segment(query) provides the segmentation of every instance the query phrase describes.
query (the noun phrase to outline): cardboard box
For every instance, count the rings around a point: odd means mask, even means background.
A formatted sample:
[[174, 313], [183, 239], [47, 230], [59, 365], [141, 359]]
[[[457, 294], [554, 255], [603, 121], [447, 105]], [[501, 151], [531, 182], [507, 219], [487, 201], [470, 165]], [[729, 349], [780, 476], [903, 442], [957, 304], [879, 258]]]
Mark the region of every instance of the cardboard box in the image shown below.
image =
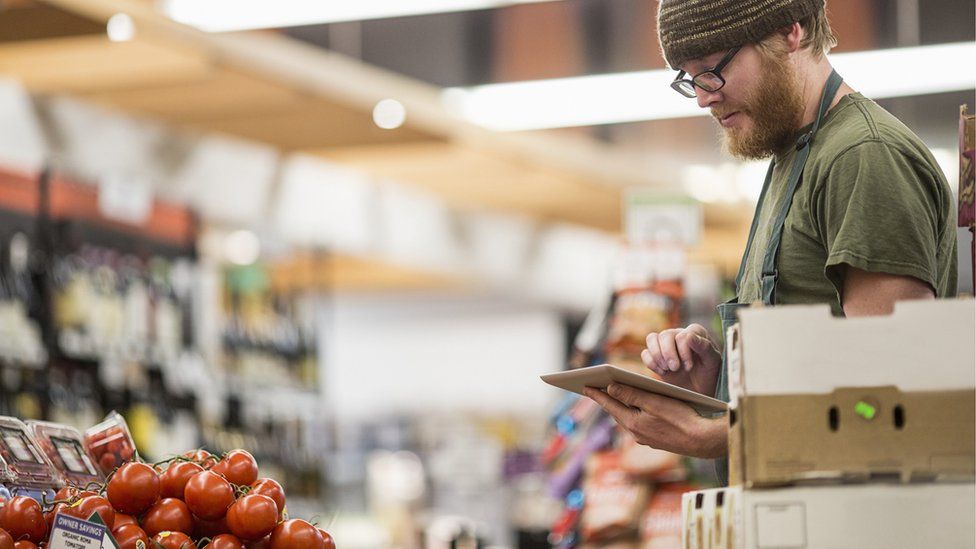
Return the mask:
[[744, 490], [742, 486], [685, 493], [682, 502], [683, 529], [682, 544], [683, 549], [716, 549], [885, 548], [971, 548], [976, 546], [976, 485], [967, 484], [871, 485], [789, 488], [769, 490]]
[[753, 488], [826, 481], [862, 481], [888, 476], [903, 482], [972, 479], [976, 474], [976, 309], [972, 300], [899, 303], [892, 316], [851, 319], [832, 318], [826, 307], [780, 307], [742, 311], [739, 324], [729, 332], [730, 413], [729, 484]]

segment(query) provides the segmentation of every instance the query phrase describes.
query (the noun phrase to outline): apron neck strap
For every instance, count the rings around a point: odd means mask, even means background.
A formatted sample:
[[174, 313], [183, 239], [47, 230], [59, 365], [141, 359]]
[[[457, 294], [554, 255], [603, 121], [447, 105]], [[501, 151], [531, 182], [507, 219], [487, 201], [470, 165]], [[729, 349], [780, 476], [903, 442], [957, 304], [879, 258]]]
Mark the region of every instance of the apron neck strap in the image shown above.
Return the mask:
[[[773, 227], [764, 257], [761, 275], [761, 294], [764, 304], [771, 305], [775, 303], [775, 287], [778, 276], [775, 266], [781, 240], [783, 226], [802, 175], [803, 169], [810, 152], [810, 144], [823, 122], [833, 100], [843, 81], [836, 70], [832, 70], [822, 93], [816, 118], [810, 130], [801, 135], [796, 142], [797, 153], [787, 183], [787, 189], [774, 221]], [[758, 227], [760, 215], [772, 180], [775, 163], [775, 158], [770, 164], [759, 200], [754, 215], [748, 240], [736, 280], [736, 289], [740, 287], [746, 264]]]

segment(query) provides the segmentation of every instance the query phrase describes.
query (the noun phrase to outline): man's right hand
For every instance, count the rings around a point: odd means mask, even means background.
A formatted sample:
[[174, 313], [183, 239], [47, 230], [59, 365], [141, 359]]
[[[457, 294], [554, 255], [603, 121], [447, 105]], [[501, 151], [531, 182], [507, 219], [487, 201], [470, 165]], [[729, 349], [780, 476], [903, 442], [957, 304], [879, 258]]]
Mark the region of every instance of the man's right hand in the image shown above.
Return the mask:
[[656, 333], [651, 333], [646, 337], [647, 348], [641, 352], [642, 361], [653, 371], [659, 374], [663, 381], [710, 396], [714, 396], [722, 360], [721, 355], [709, 338], [707, 330], [701, 324], [693, 324], [681, 329], [671, 329]]

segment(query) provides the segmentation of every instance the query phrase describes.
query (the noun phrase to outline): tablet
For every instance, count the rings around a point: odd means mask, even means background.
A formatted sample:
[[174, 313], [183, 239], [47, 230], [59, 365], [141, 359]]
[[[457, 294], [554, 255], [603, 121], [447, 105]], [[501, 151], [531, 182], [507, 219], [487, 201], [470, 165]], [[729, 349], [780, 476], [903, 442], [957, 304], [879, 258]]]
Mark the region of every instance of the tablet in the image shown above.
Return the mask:
[[551, 385], [583, 395], [584, 387], [604, 389], [612, 382], [628, 385], [653, 393], [683, 401], [701, 413], [725, 412], [728, 408], [727, 403], [689, 390], [608, 364], [604, 364], [539, 376], [543, 381]]

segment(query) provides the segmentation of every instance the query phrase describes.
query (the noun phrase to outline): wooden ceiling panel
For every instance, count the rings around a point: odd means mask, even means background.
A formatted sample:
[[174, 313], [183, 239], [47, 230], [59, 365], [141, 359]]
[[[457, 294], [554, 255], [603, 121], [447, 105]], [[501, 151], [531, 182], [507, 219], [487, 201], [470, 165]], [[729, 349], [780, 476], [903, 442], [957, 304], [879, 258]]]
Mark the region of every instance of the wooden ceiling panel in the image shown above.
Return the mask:
[[103, 35], [96, 35], [9, 43], [0, 45], [0, 74], [16, 79], [33, 92], [90, 93], [117, 89], [169, 84], [200, 79], [212, 71], [211, 63], [202, 56], [170, 46], [160, 46], [143, 40], [115, 43], [110, 41]]

